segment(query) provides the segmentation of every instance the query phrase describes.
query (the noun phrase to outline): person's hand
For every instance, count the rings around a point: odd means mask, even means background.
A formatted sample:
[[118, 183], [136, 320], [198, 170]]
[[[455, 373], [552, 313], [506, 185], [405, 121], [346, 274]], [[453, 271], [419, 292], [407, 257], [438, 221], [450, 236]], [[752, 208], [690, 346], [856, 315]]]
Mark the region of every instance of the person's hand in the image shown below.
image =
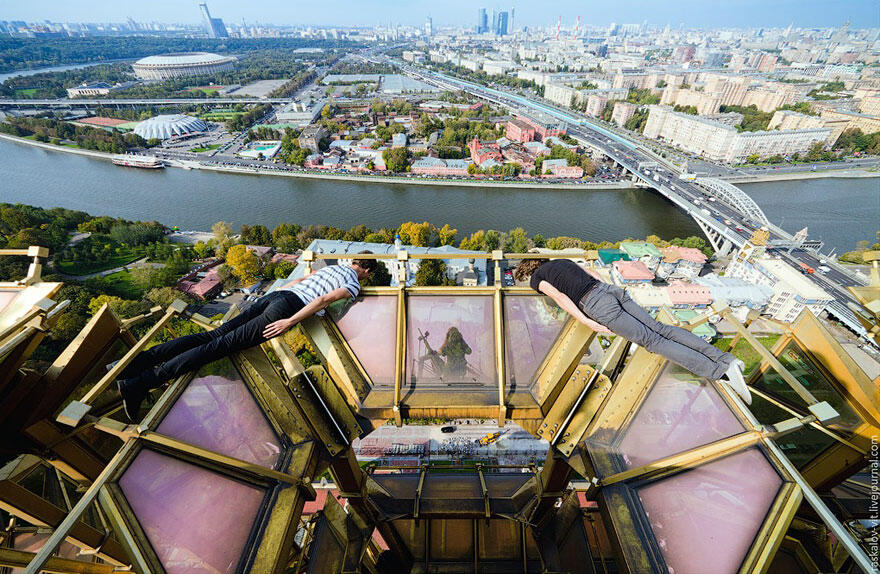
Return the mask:
[[600, 334], [613, 334], [613, 332], [605, 326], [590, 319], [587, 319], [585, 324], [597, 333]]
[[283, 333], [289, 329], [293, 324], [290, 319], [282, 319], [267, 325], [263, 332], [263, 338], [270, 339]]

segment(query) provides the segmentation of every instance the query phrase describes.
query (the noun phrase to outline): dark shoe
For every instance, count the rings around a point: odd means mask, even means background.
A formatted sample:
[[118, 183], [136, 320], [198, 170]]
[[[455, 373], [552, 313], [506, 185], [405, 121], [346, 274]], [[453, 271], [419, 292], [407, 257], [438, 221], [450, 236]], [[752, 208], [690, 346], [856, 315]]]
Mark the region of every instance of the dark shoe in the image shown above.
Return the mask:
[[132, 379], [127, 379], [117, 380], [117, 387], [122, 398], [123, 409], [126, 416], [130, 422], [134, 423], [139, 412], [141, 404], [146, 396], [146, 392], [141, 383], [140, 376]]

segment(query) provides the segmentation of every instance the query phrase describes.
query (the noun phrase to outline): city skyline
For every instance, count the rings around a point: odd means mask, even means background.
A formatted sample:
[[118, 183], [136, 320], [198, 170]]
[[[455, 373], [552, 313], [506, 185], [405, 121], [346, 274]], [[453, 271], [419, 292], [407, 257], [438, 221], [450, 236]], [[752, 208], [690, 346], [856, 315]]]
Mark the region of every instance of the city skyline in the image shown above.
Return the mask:
[[[641, 0], [628, 0], [610, 5], [594, 1], [581, 3], [570, 0], [555, 3], [551, 9], [520, 1], [477, 4], [456, 0], [439, 5], [433, 2], [402, 3], [395, 0], [379, 0], [369, 3], [342, 1], [339, 10], [318, 12], [300, 2], [246, 5], [228, 0], [215, 0], [209, 3], [212, 14], [228, 23], [246, 22], [281, 25], [314, 25], [363, 26], [395, 24], [421, 26], [429, 15], [437, 26], [473, 26], [476, 9], [483, 7], [489, 12], [516, 9], [516, 27], [555, 25], [556, 19], [561, 16], [565, 26], [573, 26], [576, 17], [581, 16], [581, 28], [619, 23], [640, 23], [647, 20], [650, 25], [697, 28], [730, 27], [788, 27], [820, 28], [838, 26], [849, 20], [853, 28], [870, 28], [880, 26], [876, 3], [871, 0], [843, 0], [798, 2], [790, 0], [768, 4], [754, 0], [739, 0], [713, 5], [711, 10], [705, 9], [705, 4], [696, 0], [678, 2], [648, 3]], [[147, 4], [129, 1], [113, 3], [94, 1], [78, 2], [75, 6], [60, 0], [49, 0], [44, 2], [8, 4], [0, 12], [0, 20], [76, 22], [122, 22], [129, 18], [142, 22], [195, 23], [200, 21], [199, 2], [185, 3], [161, 0]]]

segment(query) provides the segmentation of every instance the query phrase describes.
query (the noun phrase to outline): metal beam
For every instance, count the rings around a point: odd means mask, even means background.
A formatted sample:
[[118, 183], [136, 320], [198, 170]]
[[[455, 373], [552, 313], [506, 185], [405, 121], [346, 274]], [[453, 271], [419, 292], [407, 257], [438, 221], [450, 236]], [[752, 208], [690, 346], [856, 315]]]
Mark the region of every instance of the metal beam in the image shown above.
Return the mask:
[[[116, 571], [116, 567], [112, 565], [86, 562], [62, 558], [53, 556], [48, 559], [43, 567], [42, 572], [54, 574], [111, 574]], [[24, 568], [32, 561], [36, 554], [24, 551], [0, 547], [0, 566], [19, 569]]]
[[133, 442], [128, 442], [115, 455], [101, 473], [83, 494], [81, 498], [60, 524], [55, 529], [51, 535], [46, 541], [41, 549], [33, 558], [25, 570], [25, 574], [38, 574], [44, 569], [46, 564], [73, 526], [79, 521], [80, 517], [97, 497], [103, 485], [107, 482], [133, 446]]

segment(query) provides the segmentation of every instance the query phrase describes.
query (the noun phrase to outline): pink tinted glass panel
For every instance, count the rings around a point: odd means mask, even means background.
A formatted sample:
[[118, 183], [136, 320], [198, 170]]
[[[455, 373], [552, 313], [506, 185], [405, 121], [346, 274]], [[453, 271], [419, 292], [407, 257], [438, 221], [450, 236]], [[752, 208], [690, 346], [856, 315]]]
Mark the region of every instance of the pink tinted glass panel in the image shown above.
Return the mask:
[[536, 296], [505, 296], [503, 301], [504, 317], [504, 333], [506, 341], [506, 360], [507, 384], [517, 383], [517, 390], [522, 390], [531, 384], [538, 368], [555, 342], [568, 319], [568, 315], [552, 302], [548, 297]]
[[638, 495], [671, 574], [687, 574], [701, 572], [720, 574], [737, 572], [760, 528], [782, 484], [780, 477], [760, 450], [753, 448], [638, 489]]
[[14, 298], [18, 295], [19, 291], [15, 290], [10, 291], [8, 290], [0, 290], [0, 313], [11, 303]]
[[281, 443], [244, 383], [239, 379], [232, 380], [221, 376], [211, 375], [194, 378], [162, 421], [157, 430], [162, 433], [223, 454], [271, 468], [275, 466], [281, 451]]
[[381, 385], [393, 384], [395, 369], [397, 302], [397, 296], [372, 296], [368, 295], [347, 306], [342, 311], [330, 310], [334, 320], [347, 342], [374, 384]]
[[[20, 533], [15, 535], [13, 545], [14, 549], [27, 552], [36, 553], [42, 548], [49, 537], [49, 533], [38, 533]], [[62, 558], [87, 562], [91, 561], [89, 557], [79, 555], [80, 549], [74, 545], [66, 541], [62, 541], [54, 555]], [[11, 568], [11, 574], [20, 574], [25, 572], [25, 568]]]
[[245, 484], [195, 465], [145, 449], [138, 454], [119, 481], [119, 485], [158, 557], [169, 574], [230, 573], [236, 570], [265, 493], [263, 489]]
[[[479, 386], [494, 384], [496, 379], [495, 370], [493, 311], [493, 300], [491, 296], [412, 296], [408, 298], [406, 384], [415, 381], [417, 390], [419, 383], [459, 384], [464, 383]], [[467, 385], [461, 385], [454, 388], [465, 389]]]
[[712, 385], [677, 366], [667, 365], [655, 383], [630, 424], [617, 448], [628, 468], [637, 466], [745, 431], [743, 426]]

